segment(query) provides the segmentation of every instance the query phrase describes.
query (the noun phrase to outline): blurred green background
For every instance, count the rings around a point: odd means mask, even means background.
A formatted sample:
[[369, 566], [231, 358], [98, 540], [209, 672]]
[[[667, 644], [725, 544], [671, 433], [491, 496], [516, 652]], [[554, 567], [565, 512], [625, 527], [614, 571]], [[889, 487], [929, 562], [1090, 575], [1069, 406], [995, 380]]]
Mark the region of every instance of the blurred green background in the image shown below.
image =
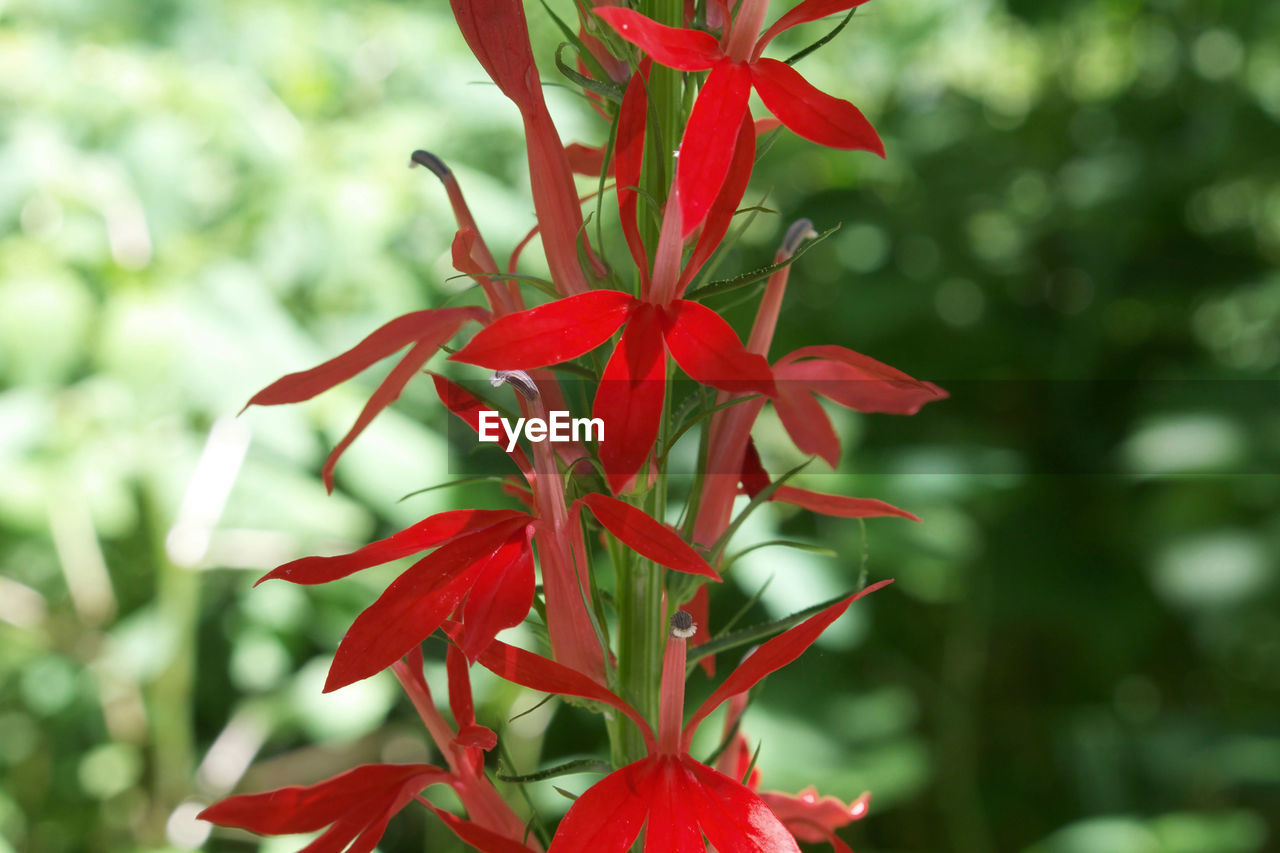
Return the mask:
[[[1249, 853], [1280, 848], [1280, 3], [1191, 0], [875, 0], [833, 43], [798, 66], [817, 86], [859, 103], [884, 135], [890, 158], [824, 151], [784, 134], [762, 162], [752, 192], [780, 215], [758, 217], [723, 274], [763, 265], [794, 217], [843, 228], [796, 265], [773, 354], [814, 343], [842, 343], [949, 388], [952, 398], [908, 419], [834, 412], [847, 440], [841, 473], [809, 475], [806, 486], [891, 499], [926, 521], [837, 522], [766, 510], [740, 540], [803, 536], [839, 551], [839, 559], [768, 548], [742, 561], [713, 613], [712, 628], [772, 576], [758, 619], [814, 603], [852, 585], [860, 566], [899, 583], [860, 605], [807, 659], [769, 679], [745, 720], [769, 788], [794, 791], [809, 783], [847, 800], [872, 789], [872, 815], [844, 835], [858, 850], [1061, 853]], [[327, 697], [318, 693], [330, 654], [355, 613], [381, 590], [392, 570], [317, 589], [251, 585], [258, 572], [298, 555], [355, 546], [448, 505], [497, 501], [486, 489], [438, 491], [397, 504], [404, 493], [449, 479], [444, 420], [426, 382], [418, 383], [346, 453], [331, 497], [316, 473], [381, 372], [304, 405], [232, 415], [267, 381], [340, 352], [389, 317], [460, 294], [447, 254], [454, 227], [441, 191], [426, 172], [405, 169], [412, 148], [430, 148], [454, 167], [491, 245], [503, 256], [533, 223], [515, 112], [482, 78], [441, 3], [268, 0], [0, 0], [0, 851], [296, 850], [302, 843], [208, 832], [193, 813], [226, 792], [314, 781], [366, 760], [433, 760], [408, 709], [385, 674]], [[598, 722], [550, 705], [512, 725], [509, 740], [521, 771], [590, 751]], [[410, 812], [393, 822], [382, 851], [458, 850], [440, 824]], [[603, 124], [566, 90], [550, 90], [565, 141], [602, 142]], [[538, 697], [479, 678], [482, 720], [494, 725]], [[554, 28], [539, 8], [530, 11], [546, 80], [554, 80]], [[769, 417], [757, 437], [774, 471], [794, 458]], [[772, 52], [781, 58], [825, 32], [829, 22], [794, 31]], [[547, 815], [567, 805], [545, 782], [530, 794]]]

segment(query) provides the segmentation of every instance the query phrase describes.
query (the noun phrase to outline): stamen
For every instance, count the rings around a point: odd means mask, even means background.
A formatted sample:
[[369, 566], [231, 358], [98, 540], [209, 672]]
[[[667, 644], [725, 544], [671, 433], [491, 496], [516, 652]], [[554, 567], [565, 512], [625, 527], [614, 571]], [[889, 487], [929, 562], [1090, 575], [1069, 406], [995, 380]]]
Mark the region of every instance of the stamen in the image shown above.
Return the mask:
[[536, 383], [527, 373], [517, 370], [497, 370], [490, 378], [490, 385], [496, 388], [504, 384], [509, 384], [522, 396], [529, 401], [535, 401], [539, 396], [539, 391]]
[[805, 240], [816, 238], [818, 235], [811, 220], [803, 218], [794, 222], [788, 229], [781, 244], [780, 253], [786, 258], [791, 258]]
[[444, 164], [442, 160], [435, 155], [427, 151], [419, 149], [414, 151], [411, 156], [410, 168], [419, 165], [426, 167], [431, 171], [439, 178], [443, 180], [451, 175], [450, 169]]

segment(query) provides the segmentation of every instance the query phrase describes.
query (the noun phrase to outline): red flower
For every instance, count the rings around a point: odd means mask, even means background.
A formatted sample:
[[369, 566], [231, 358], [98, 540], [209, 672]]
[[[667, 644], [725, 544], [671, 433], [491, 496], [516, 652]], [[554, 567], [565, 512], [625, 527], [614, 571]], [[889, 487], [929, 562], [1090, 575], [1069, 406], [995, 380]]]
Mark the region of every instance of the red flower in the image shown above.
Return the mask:
[[605, 439], [599, 451], [613, 491], [619, 491], [640, 468], [656, 440], [666, 386], [666, 357], [668, 353], [692, 379], [720, 389], [771, 395], [775, 393], [768, 364], [762, 357], [746, 352], [732, 328], [711, 309], [689, 300], [675, 299], [664, 306], [640, 300], [619, 291], [597, 290], [506, 316], [481, 331], [451, 359], [496, 369], [532, 369], [571, 360], [595, 348], [625, 326], [621, 339], [604, 370], [592, 413], [605, 422]]
[[299, 852], [344, 851], [348, 853], [366, 853], [373, 850], [393, 816], [428, 785], [448, 782], [453, 777], [448, 771], [429, 765], [374, 765], [361, 766], [312, 786], [292, 786], [269, 792], [229, 797], [203, 810], [197, 817], [220, 825], [238, 827], [263, 835], [279, 835], [327, 830]]
[[762, 645], [725, 680], [682, 727], [687, 640], [674, 633], [669, 636], [663, 670], [659, 731], [657, 737], [638, 711], [603, 686], [552, 661], [496, 641], [480, 654], [478, 662], [504, 679], [538, 690], [573, 695], [602, 702], [626, 714], [639, 728], [651, 754], [610, 774], [579, 797], [560, 824], [549, 853], [621, 853], [629, 848], [645, 826], [647, 853], [705, 853], [704, 836], [723, 853], [800, 853], [793, 836], [763, 800], [741, 783], [693, 759], [687, 751], [698, 724], [724, 701], [751, 688], [770, 673], [793, 661], [856, 600], [892, 581], [883, 581], [839, 602]]
[[594, 11], [625, 39], [640, 47], [654, 62], [683, 71], [710, 71], [694, 106], [683, 136], [676, 176], [682, 200], [685, 235], [702, 222], [728, 174], [730, 153], [742, 118], [748, 114], [748, 98], [753, 87], [769, 110], [785, 125], [802, 137], [832, 148], [867, 150], [884, 157], [884, 147], [873, 127], [854, 105], [819, 91], [785, 63], [760, 56], [766, 46], [779, 33], [794, 26], [863, 4], [867, 0], [804, 0], [756, 38], [767, 7], [767, 0], [743, 0], [735, 20], [726, 24], [721, 40], [704, 31], [665, 26], [624, 7], [597, 7]]

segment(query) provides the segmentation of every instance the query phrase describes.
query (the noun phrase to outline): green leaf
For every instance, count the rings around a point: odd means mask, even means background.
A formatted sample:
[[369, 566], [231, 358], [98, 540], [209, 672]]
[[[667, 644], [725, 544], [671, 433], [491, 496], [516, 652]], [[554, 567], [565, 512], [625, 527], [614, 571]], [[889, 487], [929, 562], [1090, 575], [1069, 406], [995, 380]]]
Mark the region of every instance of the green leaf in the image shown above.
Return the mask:
[[853, 7], [836, 27], [823, 37], [784, 60], [787, 65], [793, 65], [801, 59], [828, 43], [838, 35], [847, 25], [857, 10], [857, 7]]
[[562, 43], [556, 48], [555, 61], [557, 67], [564, 76], [583, 89], [599, 95], [615, 103], [621, 104], [624, 92], [619, 85], [600, 82], [584, 75], [563, 62], [561, 54], [567, 44]]
[[525, 783], [542, 781], [570, 774], [589, 772], [610, 773], [613, 768], [607, 763], [598, 759], [577, 759], [540, 771], [528, 774], [516, 775], [496, 774], [497, 778], [504, 782], [512, 782]]
[[758, 644], [802, 622], [808, 618], [848, 597], [852, 593], [844, 593], [839, 596], [812, 606], [777, 620], [759, 624], [737, 632], [723, 634], [705, 643], [688, 650], [687, 660], [690, 666], [703, 657], [750, 644]]
[[792, 264], [811, 248], [837, 231], [842, 226], [838, 224], [806, 242], [790, 257], [782, 261], [731, 278], [714, 281], [700, 287], [688, 294], [686, 298], [697, 300], [724, 294], [767, 278], [776, 272]]
[[738, 559], [755, 550], [767, 547], [778, 546], [789, 547], [831, 557], [837, 556], [837, 552], [831, 549], [811, 543], [792, 540], [775, 539], [758, 543], [743, 549], [730, 556], [720, 565], [719, 570], [723, 573]]

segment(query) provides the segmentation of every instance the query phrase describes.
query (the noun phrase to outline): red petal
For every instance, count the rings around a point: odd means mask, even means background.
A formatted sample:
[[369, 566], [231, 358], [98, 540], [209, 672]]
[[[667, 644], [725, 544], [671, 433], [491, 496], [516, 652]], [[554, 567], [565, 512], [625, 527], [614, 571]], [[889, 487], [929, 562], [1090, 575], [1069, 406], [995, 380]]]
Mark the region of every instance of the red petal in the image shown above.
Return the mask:
[[446, 326], [435, 330], [434, 336], [423, 337], [415, 344], [375, 390], [350, 429], [330, 453], [322, 469], [322, 479], [329, 493], [333, 491], [333, 471], [342, 453], [355, 440], [380, 412], [397, 399], [405, 386], [448, 338], [452, 336], [457, 329]]
[[742, 464], [741, 483], [748, 496], [753, 498], [766, 488], [771, 482], [768, 474], [764, 469], [752, 438], [748, 436], [747, 443]]
[[350, 350], [312, 369], [287, 375], [255, 394], [245, 405], [274, 405], [304, 401], [358, 374], [368, 367], [414, 341], [426, 338], [448, 340], [467, 319], [484, 320], [488, 315], [482, 308], [460, 308], [423, 310], [401, 316], [381, 326]]
[[891, 516], [906, 518], [918, 522], [919, 518], [913, 514], [876, 499], [849, 497], [815, 492], [794, 487], [783, 485], [774, 492], [770, 500], [794, 505], [821, 514], [835, 517], [852, 518]]
[[758, 57], [768, 43], [780, 33], [799, 24], [812, 21], [862, 5], [868, 0], [804, 0], [785, 14], [764, 32], [754, 48], [753, 58]]
[[696, 784], [690, 786], [701, 829], [719, 853], [801, 853], [791, 834], [760, 797], [738, 782], [685, 756], [684, 763], [696, 779]]
[[642, 64], [638, 72], [632, 75], [619, 110], [614, 157], [617, 193], [621, 225], [629, 249], [641, 278], [641, 294], [647, 290], [649, 277], [648, 258], [637, 227], [637, 215], [638, 197], [636, 189], [640, 184], [643, 160], [648, 101], [646, 87], [648, 62]]
[[751, 75], [745, 64], [725, 60], [716, 65], [709, 75], [697, 97], [682, 139], [677, 166], [677, 177], [682, 215], [683, 237], [687, 237], [702, 222], [724, 183], [733, 159], [730, 155], [743, 117], [748, 114], [748, 100], [751, 88]]
[[508, 97], [523, 107], [540, 84], [531, 47], [529, 33], [522, 3], [518, 0], [451, 0], [450, 4], [464, 39], [489, 76]]
[[666, 26], [627, 8], [606, 6], [599, 6], [594, 12], [603, 19], [624, 39], [638, 46], [656, 62], [668, 67], [686, 71], [702, 71], [711, 68], [722, 56], [717, 39], [707, 32]]
[[[467, 660], [462, 651], [456, 645], [449, 645], [446, 658], [449, 701], [451, 711], [458, 726], [458, 734], [454, 741], [456, 745], [466, 748], [473, 747], [488, 751], [496, 746], [496, 734], [486, 727], [477, 725], [476, 721]], [[421, 654], [419, 649], [415, 648], [419, 658]], [[416, 670], [421, 671], [420, 660]]]
[[525, 514], [511, 510], [453, 510], [433, 515], [384, 539], [376, 541], [348, 554], [328, 557], [306, 557], [283, 564], [262, 577], [257, 583], [270, 579], [282, 579], [294, 583], [307, 585], [324, 583], [345, 577], [357, 571], [427, 550], [460, 535], [514, 519]]
[[834, 829], [845, 826], [866, 815], [870, 798], [869, 792], [848, 804], [832, 796], [819, 796], [816, 789], [811, 786], [794, 795], [777, 792], [760, 792], [761, 797], [798, 840], [815, 843], [831, 840], [837, 851], [849, 849], [834, 836]]
[[525, 543], [523, 552], [511, 563], [492, 562], [476, 579], [468, 595], [462, 612], [464, 631], [461, 645], [463, 652], [469, 660], [474, 660], [481, 650], [490, 643], [499, 631], [521, 623], [528, 614], [534, 598], [535, 582], [533, 555], [526, 535], [522, 532], [518, 535]]
[[596, 290], [562, 299], [528, 310], [503, 316], [482, 330], [460, 351], [452, 355], [449, 359], [496, 369], [530, 369], [558, 363], [578, 357], [605, 342], [624, 323], [636, 300], [628, 294], [611, 290]]
[[672, 756], [660, 757], [649, 794], [650, 809], [645, 831], [644, 853], [705, 853], [706, 848], [698, 824], [695, 807], [696, 795], [693, 789], [698, 784], [682, 761]]
[[826, 345], [804, 347], [781, 358], [774, 367], [778, 380], [806, 384], [813, 390], [844, 406], [860, 411], [910, 415], [916, 413], [924, 404], [946, 398], [949, 394], [932, 383], [918, 380], [899, 370], [862, 354], [839, 346]]
[[867, 150], [884, 158], [884, 147], [877, 133], [858, 108], [848, 102], [823, 93], [811, 85], [796, 71], [784, 63], [773, 59], [761, 58], [751, 63], [751, 81], [767, 108], [789, 128], [800, 136], [825, 146], [833, 148]]
[[491, 564], [509, 565], [527, 548], [523, 536], [511, 537], [513, 529], [527, 522], [524, 518], [505, 525], [500, 525], [453, 540], [412, 566], [396, 579], [378, 599], [358, 616], [338, 647], [323, 692], [327, 693], [375, 674], [393, 663], [432, 633], [460, 603], [478, 576]]
[[708, 213], [701, 235], [682, 273], [676, 295], [681, 294], [698, 271], [720, 245], [728, 229], [749, 182], [753, 168], [756, 149], [756, 136], [750, 114], [746, 112], [743, 117], [726, 178]]
[[614, 352], [604, 370], [593, 406], [593, 417], [603, 420], [606, 435], [599, 448], [599, 455], [608, 477], [610, 488], [618, 492], [639, 469], [651, 451], [658, 433], [666, 384], [666, 361], [657, 309], [652, 304], [640, 303], [636, 308]]
[[589, 508], [602, 525], [621, 541], [643, 556], [672, 569], [721, 581], [720, 577], [699, 554], [675, 533], [639, 509], [613, 497], [601, 494], [591, 494], [579, 500]]
[[[604, 147], [589, 147], [575, 142], [565, 147], [566, 156], [573, 171], [578, 174], [591, 177], [598, 177], [604, 168]], [[612, 166], [608, 174], [614, 173]]]
[[488, 274], [497, 272], [496, 268], [487, 268], [487, 262], [492, 259], [487, 257], [487, 253], [481, 254], [476, 251], [479, 234], [474, 228], [462, 228], [457, 231], [451, 246], [451, 261], [456, 270], [470, 276], [482, 285], [497, 284], [496, 280]]
[[478, 663], [508, 681], [542, 692], [577, 696], [602, 702], [615, 708], [627, 715], [640, 729], [647, 745], [652, 749], [654, 741], [651, 727], [636, 710], [605, 687], [584, 675], [563, 665], [544, 657], [495, 640], [477, 658]]
[[[447, 408], [470, 426], [472, 430], [479, 432], [479, 416], [482, 411], [492, 411], [489, 407], [465, 389], [442, 376], [431, 374], [438, 395]], [[518, 445], [509, 454], [512, 460], [520, 469], [527, 481], [531, 480], [532, 467], [524, 451]]]
[[841, 451], [840, 441], [825, 411], [804, 385], [787, 381], [779, 372], [777, 376], [778, 397], [774, 402], [775, 408], [785, 428], [799, 450], [805, 453], [821, 456], [833, 468], [838, 465]]
[[663, 310], [663, 333], [667, 347], [674, 359], [690, 377], [703, 384], [729, 391], [761, 393], [771, 397], [776, 394], [770, 367], [763, 357], [746, 350], [733, 330], [718, 314], [701, 304], [685, 300], [677, 300]]
[[453, 815], [429, 803], [425, 803], [454, 833], [460, 839], [482, 853], [534, 853], [533, 849], [472, 822]]
[[767, 675], [792, 662], [814, 642], [828, 626], [843, 614], [853, 602], [893, 581], [886, 580], [871, 585], [822, 611], [814, 616], [763, 644], [744, 660], [698, 709], [685, 727], [685, 740], [690, 739], [702, 719], [735, 694], [747, 691]]
[[560, 823], [548, 853], [624, 853], [638, 836], [649, 808], [657, 758], [647, 758], [626, 766], [603, 778], [588, 789], [576, 800]]
[[[229, 797], [204, 809], [197, 818], [224, 826], [234, 826], [260, 834], [275, 835], [316, 831], [351, 813], [358, 817], [363, 813], [373, 819], [408, 786], [415, 792], [430, 784], [447, 780], [451, 775], [439, 768], [426, 764], [406, 765], [373, 764], [361, 766], [311, 786], [293, 786], [267, 792]], [[362, 829], [367, 824], [358, 820], [347, 820]]]

